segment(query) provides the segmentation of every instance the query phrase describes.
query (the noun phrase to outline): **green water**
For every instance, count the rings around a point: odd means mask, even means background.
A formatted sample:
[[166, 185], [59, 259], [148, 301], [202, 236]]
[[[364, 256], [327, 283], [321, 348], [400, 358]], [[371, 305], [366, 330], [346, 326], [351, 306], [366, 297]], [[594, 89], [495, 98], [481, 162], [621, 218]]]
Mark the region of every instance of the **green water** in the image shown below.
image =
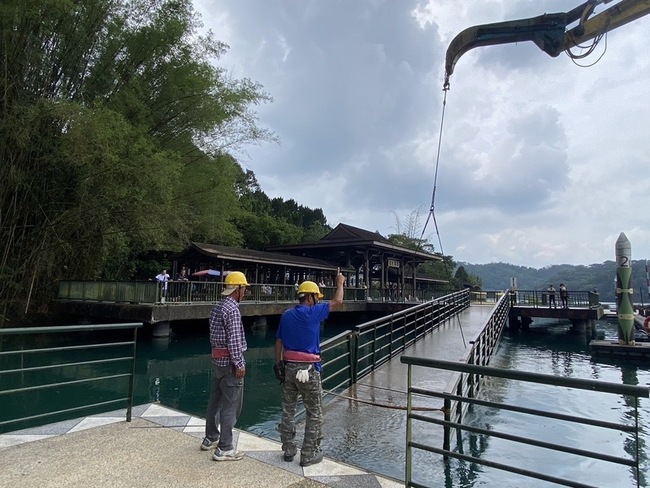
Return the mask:
[[[170, 338], [156, 339], [144, 333], [138, 338], [136, 364], [135, 405], [158, 401], [164, 405], [204, 418], [211, 375], [207, 321], [176, 328]], [[569, 326], [535, 325], [529, 333], [504, 337], [491, 366], [627, 384], [650, 385], [650, 366], [644, 361], [633, 362], [625, 360], [596, 361], [591, 357], [588, 345], [590, 337], [572, 334]], [[374, 411], [363, 423], [352, 425], [328, 417], [328, 437], [324, 440], [328, 456], [386, 475], [401, 478], [404, 470], [403, 448], [398, 446], [399, 457], [386, 447], [391, 443], [404, 444], [404, 413]], [[248, 329], [247, 374], [245, 379], [244, 410], [236, 427], [278, 440], [276, 426], [280, 418], [280, 388], [273, 374], [275, 327]], [[614, 422], [629, 418], [632, 409], [625, 399], [616, 396], [607, 399], [587, 393], [546, 390], [521, 391], [504, 382], [489, 383], [482, 391], [489, 396], [503, 397], [513, 404], [534, 407], [553, 405], [558, 411], [588, 417], [603, 413]], [[557, 443], [578, 439], [582, 448], [588, 449], [596, 445], [613, 455], [621, 455], [632, 446], [629, 436], [596, 434], [587, 429], [568, 429], [552, 432], [544, 423], [533, 423], [510, 414], [477, 409], [469, 420], [478, 426], [488, 429], [511, 426], [515, 434], [533, 435], [551, 433], [550, 440]], [[456, 461], [446, 466], [436, 461], [418, 474], [447, 486], [475, 487], [484, 486], [514, 487], [529, 486], [552, 486], [548, 483], [523, 478], [496, 470]], [[548, 455], [536, 459], [534, 469], [558, 475], [584, 473], [584, 482], [605, 487], [637, 486], [634, 474], [626, 467], [602, 467], [598, 463]], [[27, 407], [62, 408], [66, 402], [101, 401], [107, 394], [106, 387], [87, 386], [71, 391], [55, 388], [28, 398], [13, 398], [0, 404], [0, 419], [22, 414]], [[463, 436], [458, 447], [480, 456], [487, 455], [512, 462], [532, 456], [527, 449], [474, 435]], [[650, 465], [647, 449], [650, 426], [650, 401], [643, 399], [640, 403], [642, 472], [639, 486], [648, 486], [647, 475]], [[323, 327], [323, 338], [331, 337], [349, 328], [345, 323]], [[616, 324], [599, 321], [598, 330], [609, 338], [616, 337]], [[0, 375], [0, 387], [8, 388], [8, 379]], [[353, 445], [349, 453], [335, 442]], [[350, 432], [357, 432], [360, 440], [354, 443]], [[459, 334], [456, 329], [439, 333]], [[84, 370], [67, 372], [72, 377]], [[113, 389], [123, 388], [116, 381]], [[362, 407], [356, 406], [349, 415]]]
[[[169, 338], [153, 338], [148, 330], [138, 331], [134, 385], [134, 405], [157, 402], [204, 419], [207, 406], [212, 369], [207, 321], [176, 323]], [[248, 349], [246, 353], [247, 371], [244, 383], [244, 408], [236, 427], [273, 438], [277, 437], [276, 426], [280, 418], [280, 387], [273, 373], [275, 332], [275, 326], [258, 328], [246, 327]], [[73, 407], [104, 402], [125, 396], [128, 386], [128, 378], [117, 378], [78, 385], [58, 386], [35, 391], [0, 396], [0, 421], [41, 414]], [[130, 372], [131, 362], [127, 361], [118, 364], [74, 366], [61, 368], [54, 371], [37, 370], [25, 373], [0, 374], [0, 391], [32, 385], [67, 381]], [[65, 362], [79, 362], [97, 358], [97, 351], [47, 352], [4, 357], [0, 361], [0, 370], [35, 368]], [[3, 344], [5, 350], [25, 349], [72, 345], [83, 341], [84, 337], [77, 334], [70, 337], [45, 335], [39, 336], [5, 337]], [[125, 407], [125, 402], [108, 408], [101, 407], [22, 422], [1, 428], [1, 433]], [[322, 340], [349, 329], [349, 325], [332, 323], [322, 328]], [[116, 349], [100, 353], [99, 357], [130, 356], [132, 346], [122, 346]], [[106, 334], [99, 342], [129, 340], [128, 335]]]

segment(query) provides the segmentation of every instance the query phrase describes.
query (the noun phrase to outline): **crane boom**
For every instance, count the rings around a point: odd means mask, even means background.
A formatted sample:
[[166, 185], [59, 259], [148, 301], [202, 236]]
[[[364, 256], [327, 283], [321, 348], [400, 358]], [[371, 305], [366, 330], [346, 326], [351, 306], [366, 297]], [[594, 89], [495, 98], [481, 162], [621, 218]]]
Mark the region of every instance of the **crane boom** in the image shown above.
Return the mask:
[[[545, 14], [536, 17], [481, 25], [470, 27], [459, 33], [451, 42], [446, 53], [445, 72], [445, 88], [449, 87], [449, 79], [459, 58], [468, 51], [476, 47], [526, 41], [532, 41], [542, 50], [551, 56], [556, 57], [561, 53], [612, 30], [642, 17], [650, 13], [650, 0], [622, 0], [604, 11], [592, 16], [595, 6], [601, 3], [609, 3], [613, 0], [589, 0], [568, 12]], [[578, 25], [567, 31], [567, 26], [579, 20]]]

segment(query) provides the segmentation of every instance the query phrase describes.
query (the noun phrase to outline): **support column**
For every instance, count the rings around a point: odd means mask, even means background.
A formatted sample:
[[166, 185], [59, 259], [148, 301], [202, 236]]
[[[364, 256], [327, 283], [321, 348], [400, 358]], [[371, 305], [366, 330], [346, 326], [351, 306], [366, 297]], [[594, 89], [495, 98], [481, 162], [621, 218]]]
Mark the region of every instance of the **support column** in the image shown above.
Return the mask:
[[153, 324], [153, 331], [152, 333], [154, 337], [169, 337], [171, 328], [169, 321], [164, 321], [162, 322], [157, 322]]
[[259, 316], [254, 319], [253, 326], [254, 329], [265, 329], [268, 327], [267, 318], [266, 316]]
[[571, 328], [571, 332], [578, 334], [586, 334], [587, 328], [587, 320], [571, 319], [570, 318], [572, 326]]

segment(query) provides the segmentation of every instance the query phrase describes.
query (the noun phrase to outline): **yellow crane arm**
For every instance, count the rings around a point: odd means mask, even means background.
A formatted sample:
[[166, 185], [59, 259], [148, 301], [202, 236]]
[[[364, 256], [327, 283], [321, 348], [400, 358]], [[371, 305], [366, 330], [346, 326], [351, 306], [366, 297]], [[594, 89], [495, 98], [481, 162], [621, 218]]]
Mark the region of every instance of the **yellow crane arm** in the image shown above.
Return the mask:
[[[568, 12], [546, 14], [536, 17], [469, 27], [458, 34], [451, 42], [447, 50], [445, 65], [445, 90], [449, 85], [449, 79], [459, 58], [468, 51], [476, 47], [526, 41], [531, 41], [550, 56], [556, 57], [561, 53], [623, 25], [633, 21], [650, 13], [650, 0], [622, 0], [605, 10], [592, 16], [595, 7], [601, 3], [610, 3], [614, 0], [589, 0]], [[567, 31], [567, 27], [578, 20], [579, 24]]]
[[563, 51], [579, 45], [596, 37], [640, 18], [650, 13], [650, 0], [622, 0], [621, 2], [598, 14], [590, 18], [585, 19], [577, 26], [570, 30], [566, 33], [562, 47]]

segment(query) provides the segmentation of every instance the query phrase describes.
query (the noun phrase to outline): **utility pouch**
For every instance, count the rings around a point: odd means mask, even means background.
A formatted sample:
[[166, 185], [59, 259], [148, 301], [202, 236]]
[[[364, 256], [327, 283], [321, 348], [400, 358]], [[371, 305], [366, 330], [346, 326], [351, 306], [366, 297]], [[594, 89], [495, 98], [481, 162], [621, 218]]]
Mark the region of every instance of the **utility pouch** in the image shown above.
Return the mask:
[[277, 379], [279, 380], [280, 384], [282, 384], [285, 380], [285, 361], [280, 361], [276, 362], [273, 367], [274, 372]]

